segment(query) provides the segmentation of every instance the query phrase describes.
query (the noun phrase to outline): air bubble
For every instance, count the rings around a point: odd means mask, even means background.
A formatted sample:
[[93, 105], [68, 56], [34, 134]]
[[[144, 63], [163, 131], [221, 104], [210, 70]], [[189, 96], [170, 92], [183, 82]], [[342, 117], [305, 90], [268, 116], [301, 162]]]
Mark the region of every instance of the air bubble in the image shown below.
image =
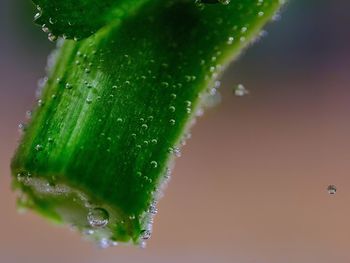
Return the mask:
[[329, 185], [327, 188], [328, 193], [331, 195], [335, 195], [337, 190], [336, 186], [334, 185]]
[[49, 33], [48, 36], [49, 41], [53, 42], [57, 40], [57, 36], [51, 33]]
[[22, 123], [21, 122], [18, 126], [18, 130], [21, 132], [25, 132], [26, 128], [26, 124]]
[[249, 94], [249, 91], [243, 86], [245, 85], [239, 84], [235, 87], [234, 92], [234, 94], [237, 96], [243, 96]]
[[227, 44], [230, 45], [233, 43], [234, 39], [235, 38], [231, 36], [231, 38], [230, 36], [227, 40]]
[[196, 0], [195, 3], [201, 7], [202, 7], [201, 4], [214, 4], [219, 3], [224, 5], [228, 5], [230, 2], [230, 0]]
[[179, 147], [174, 147], [173, 150], [173, 154], [177, 157], [181, 157], [181, 151]]
[[157, 168], [158, 167], [158, 163], [155, 161], [151, 161], [150, 163], [153, 168]]
[[148, 212], [154, 215], [156, 215], [158, 211], [158, 209], [156, 207], [156, 203], [155, 202], [151, 204], [149, 208]]
[[90, 229], [88, 229], [84, 231], [83, 234], [87, 235], [91, 235], [94, 234], [94, 230]]
[[38, 151], [42, 151], [43, 150], [43, 146], [39, 144], [38, 143], [35, 147], [35, 150]]
[[32, 115], [32, 111], [28, 110], [27, 112], [26, 110], [26, 117], [27, 119], [31, 119]]
[[241, 37], [240, 38], [240, 42], [245, 42], [246, 40], [247, 39], [243, 36]]
[[42, 26], [42, 31], [45, 33], [49, 33], [50, 32], [48, 27], [44, 24]]
[[169, 86], [169, 83], [166, 82], [162, 82], [161, 85], [166, 88]]
[[110, 247], [110, 241], [106, 238], [102, 238], [99, 242], [98, 246], [103, 249], [105, 249], [109, 247]]
[[141, 239], [146, 240], [148, 240], [151, 236], [152, 234], [150, 230], [142, 230], [140, 234], [141, 234]]
[[176, 108], [174, 106], [170, 106], [169, 109], [170, 112], [175, 112]]
[[31, 175], [28, 173], [22, 172], [17, 174], [17, 178], [18, 182], [24, 182], [22, 183], [28, 184], [30, 181]]
[[34, 20], [38, 20], [36, 19], [40, 18], [41, 14], [40, 13], [36, 13], [34, 17]]

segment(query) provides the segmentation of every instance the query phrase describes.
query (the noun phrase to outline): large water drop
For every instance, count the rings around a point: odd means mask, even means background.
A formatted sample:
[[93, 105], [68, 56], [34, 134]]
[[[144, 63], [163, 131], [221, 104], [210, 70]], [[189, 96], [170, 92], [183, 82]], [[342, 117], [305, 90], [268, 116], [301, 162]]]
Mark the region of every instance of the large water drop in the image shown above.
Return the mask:
[[94, 209], [90, 210], [87, 216], [87, 218], [88, 222], [91, 227], [100, 228], [104, 227], [108, 224], [109, 220], [109, 215], [107, 211], [105, 209], [101, 208], [92, 208]]

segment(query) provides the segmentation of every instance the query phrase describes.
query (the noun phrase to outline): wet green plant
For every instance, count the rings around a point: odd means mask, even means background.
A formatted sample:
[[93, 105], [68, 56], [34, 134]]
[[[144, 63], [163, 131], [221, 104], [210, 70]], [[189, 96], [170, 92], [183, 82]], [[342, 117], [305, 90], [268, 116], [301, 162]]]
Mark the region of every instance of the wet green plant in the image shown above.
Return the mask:
[[227, 65], [253, 40], [257, 38], [263, 25], [270, 20], [281, 5], [281, 0], [198, 1], [190, 0], [109, 0], [103, 1], [85, 0], [69, 1], [33, 0], [39, 11], [35, 18], [52, 42], [58, 38], [57, 48], [50, 57], [48, 71], [40, 98], [12, 162], [14, 188], [22, 192], [18, 201], [19, 207], [33, 209], [56, 223], [69, 223], [104, 247], [123, 242], [142, 244], [151, 236], [153, 217], [157, 213], [156, 205], [163, 188], [169, 178], [173, 159], [180, 154], [180, 149], [189, 136], [189, 129], [198, 115], [219, 86], [218, 78]]

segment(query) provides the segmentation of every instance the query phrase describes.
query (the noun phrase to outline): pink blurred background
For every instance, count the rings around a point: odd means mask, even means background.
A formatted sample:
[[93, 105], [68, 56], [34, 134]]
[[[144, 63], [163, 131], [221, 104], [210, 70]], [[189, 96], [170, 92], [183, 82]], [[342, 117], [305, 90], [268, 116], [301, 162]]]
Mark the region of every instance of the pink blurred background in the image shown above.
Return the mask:
[[[0, 229], [0, 262], [9, 263], [76, 262], [92, 263], [111, 262], [171, 262], [305, 263], [350, 262], [350, 139], [350, 88], [350, 65], [349, 2], [317, 0], [303, 1], [291, 1], [283, 12], [281, 21], [270, 24], [267, 29], [269, 35], [253, 47], [227, 70], [222, 80], [222, 103], [206, 113], [192, 130], [192, 138], [183, 150], [183, 156], [178, 160], [169, 186], [160, 204], [154, 227], [154, 233], [146, 249], [123, 247], [102, 250], [82, 240], [79, 235], [65, 228], [54, 227], [32, 212], [21, 215], [16, 212], [15, 195], [10, 189], [10, 176], [9, 163], [19, 137], [17, 127], [33, 104], [37, 80], [44, 75], [44, 68], [49, 50], [53, 48], [39, 28], [33, 25], [29, 1], [2, 0], [0, 4], [0, 124], [0, 206], [1, 210]], [[232, 88], [242, 82], [251, 93], [244, 97], [233, 96]], [[328, 194], [326, 189], [332, 183], [339, 189], [334, 197]]]

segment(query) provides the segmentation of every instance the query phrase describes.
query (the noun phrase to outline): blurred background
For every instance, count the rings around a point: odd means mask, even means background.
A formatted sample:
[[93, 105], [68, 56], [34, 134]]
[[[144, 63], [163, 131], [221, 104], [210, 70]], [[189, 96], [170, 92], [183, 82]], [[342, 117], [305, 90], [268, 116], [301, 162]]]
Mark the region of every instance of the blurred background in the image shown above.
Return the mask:
[[[299, 0], [290, 1], [282, 13], [281, 20], [270, 24], [267, 28], [268, 35], [248, 50], [222, 77], [222, 102], [203, 116], [192, 131], [192, 138], [183, 149], [183, 157], [178, 160], [169, 186], [158, 208], [153, 235], [146, 250], [133, 247], [120, 247], [102, 250], [82, 240], [79, 235], [65, 228], [54, 227], [32, 212], [20, 215], [16, 212], [15, 195], [10, 189], [10, 176], [9, 163], [19, 137], [17, 125], [25, 119], [25, 112], [33, 106], [37, 80], [43, 76], [47, 55], [54, 45], [47, 41], [46, 35], [32, 23], [31, 1], [0, 0], [0, 174], [0, 262], [9, 263], [73, 262], [77, 263], [126, 262], [202, 262], [269, 263], [350, 262], [350, 136], [350, 31], [349, 1]], [[233, 88], [240, 82], [251, 92], [248, 96], [234, 97]], [[328, 195], [327, 188], [332, 183], [338, 188], [336, 195]]]

